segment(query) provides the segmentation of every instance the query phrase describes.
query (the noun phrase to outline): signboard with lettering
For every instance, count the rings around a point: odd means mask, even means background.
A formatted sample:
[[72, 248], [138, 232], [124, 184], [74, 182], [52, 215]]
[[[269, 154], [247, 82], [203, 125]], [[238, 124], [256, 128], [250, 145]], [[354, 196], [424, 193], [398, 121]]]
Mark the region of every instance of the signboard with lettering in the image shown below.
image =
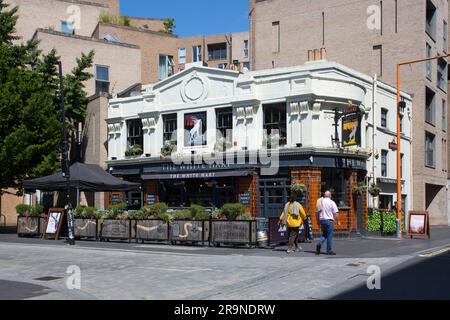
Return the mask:
[[122, 203], [122, 195], [119, 193], [115, 193], [111, 194], [111, 203], [114, 204], [118, 204]]
[[252, 196], [251, 192], [243, 192], [239, 194], [239, 198], [240, 204], [244, 205], [245, 206], [250, 206], [251, 204], [251, 196]]
[[147, 193], [146, 202], [147, 205], [150, 205], [155, 204], [156, 200], [154, 199], [156, 199], [154, 194], [150, 193]]
[[342, 143], [343, 147], [356, 146], [361, 146], [361, 116], [355, 112], [354, 114], [350, 114], [342, 118]]

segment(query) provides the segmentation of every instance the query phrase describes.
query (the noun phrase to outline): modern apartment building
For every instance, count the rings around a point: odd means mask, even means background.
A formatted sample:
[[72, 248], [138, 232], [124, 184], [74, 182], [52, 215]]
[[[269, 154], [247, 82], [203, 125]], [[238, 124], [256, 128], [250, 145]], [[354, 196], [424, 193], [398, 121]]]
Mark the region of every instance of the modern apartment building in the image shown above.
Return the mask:
[[[350, 0], [250, 0], [250, 35], [251, 65], [254, 70], [300, 65], [308, 60], [308, 50], [325, 48], [329, 59], [343, 64], [366, 74], [375, 75], [381, 80], [392, 85], [396, 85], [396, 65], [401, 62], [441, 55], [448, 53], [449, 8], [447, 0], [388, 0], [380, 1], [362, 0], [358, 1]], [[448, 65], [445, 58], [403, 67], [401, 88], [414, 96], [412, 113], [413, 141], [413, 210], [429, 210], [431, 225], [449, 224], [447, 197], [448, 158], [448, 102], [447, 73]], [[392, 111], [387, 111], [384, 105], [378, 103], [375, 109], [376, 115], [384, 129], [392, 133], [396, 132], [395, 122], [386, 123], [386, 119]], [[381, 155], [390, 148], [386, 146], [376, 152]], [[390, 181], [381, 179], [390, 184], [389, 188], [395, 187], [396, 180]], [[371, 175], [372, 181], [380, 182], [380, 177]], [[382, 200], [393, 204], [397, 200], [395, 198]], [[390, 157], [395, 157], [397, 152], [390, 152]]]

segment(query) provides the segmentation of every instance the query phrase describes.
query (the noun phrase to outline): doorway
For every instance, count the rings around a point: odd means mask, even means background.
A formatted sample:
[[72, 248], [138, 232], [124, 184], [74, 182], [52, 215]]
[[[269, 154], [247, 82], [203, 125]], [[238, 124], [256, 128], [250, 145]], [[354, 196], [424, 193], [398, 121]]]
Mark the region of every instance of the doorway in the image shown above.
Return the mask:
[[259, 194], [259, 217], [264, 218], [279, 217], [284, 208], [284, 207], [288, 200], [290, 182], [288, 178], [279, 178], [277, 179], [260, 179]]

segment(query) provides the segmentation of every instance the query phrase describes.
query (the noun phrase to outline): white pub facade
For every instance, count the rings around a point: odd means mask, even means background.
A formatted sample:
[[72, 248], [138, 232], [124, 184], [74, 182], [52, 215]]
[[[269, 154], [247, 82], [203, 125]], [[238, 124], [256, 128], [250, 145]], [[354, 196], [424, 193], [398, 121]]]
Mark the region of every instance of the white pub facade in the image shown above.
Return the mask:
[[[316, 201], [322, 191], [331, 190], [342, 212], [341, 229], [352, 230], [363, 227], [366, 208], [374, 205], [383, 209], [392, 209], [396, 201], [396, 92], [394, 88], [332, 61], [314, 61], [301, 66], [240, 73], [235, 71], [209, 68], [199, 64], [191, 64], [183, 71], [153, 85], [143, 86], [142, 91], [127, 97], [110, 100], [108, 115], [108, 163], [111, 173], [124, 179], [142, 183], [142, 193], [112, 194], [111, 202], [126, 201], [134, 208], [160, 201], [174, 207], [198, 204], [208, 207], [218, 207], [229, 202], [242, 202], [255, 217], [278, 216], [289, 195], [289, 186], [296, 181], [305, 184], [307, 191], [303, 201], [308, 211], [313, 212]], [[401, 93], [407, 107], [402, 112], [402, 186], [404, 212], [411, 209], [411, 96]], [[358, 201], [354, 191], [357, 185], [363, 183], [370, 186], [373, 182], [382, 189], [380, 196], [374, 199], [368, 194]]]

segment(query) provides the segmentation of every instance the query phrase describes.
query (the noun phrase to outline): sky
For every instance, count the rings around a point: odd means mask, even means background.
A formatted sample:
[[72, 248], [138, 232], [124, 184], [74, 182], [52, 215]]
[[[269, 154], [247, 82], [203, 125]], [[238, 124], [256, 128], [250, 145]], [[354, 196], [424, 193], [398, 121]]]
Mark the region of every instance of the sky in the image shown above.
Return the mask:
[[173, 32], [179, 36], [207, 35], [234, 32], [249, 31], [249, 26], [248, 14], [249, 8], [249, 0], [155, 0], [121, 0], [120, 3], [122, 15], [137, 17], [166, 18], [175, 18], [176, 30]]

